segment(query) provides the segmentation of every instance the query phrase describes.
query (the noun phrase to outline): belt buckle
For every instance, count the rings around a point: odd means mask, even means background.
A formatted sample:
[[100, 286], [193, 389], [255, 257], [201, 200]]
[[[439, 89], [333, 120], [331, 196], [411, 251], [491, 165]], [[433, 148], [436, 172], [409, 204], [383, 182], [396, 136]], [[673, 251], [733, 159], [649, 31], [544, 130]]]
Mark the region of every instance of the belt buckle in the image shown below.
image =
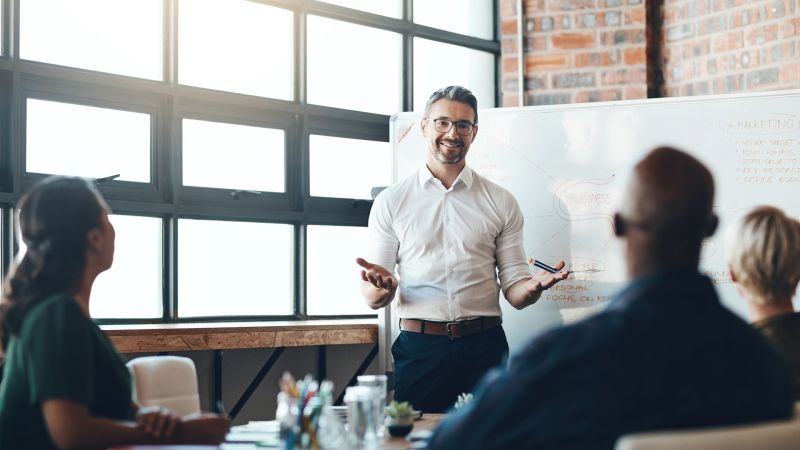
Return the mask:
[[452, 330], [451, 326], [458, 326], [460, 322], [447, 322], [446, 325], [446, 329], [448, 338], [452, 340], [456, 337], [461, 337], [459, 336], [453, 336], [452, 334]]

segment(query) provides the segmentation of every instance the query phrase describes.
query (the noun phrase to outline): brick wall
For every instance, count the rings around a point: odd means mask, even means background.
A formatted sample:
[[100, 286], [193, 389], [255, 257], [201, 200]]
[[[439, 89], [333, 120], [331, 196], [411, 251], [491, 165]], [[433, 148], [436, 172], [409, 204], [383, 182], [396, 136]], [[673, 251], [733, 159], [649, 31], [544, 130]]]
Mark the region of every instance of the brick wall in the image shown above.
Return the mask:
[[[652, 96], [676, 96], [800, 88], [800, 0], [524, 0], [524, 43], [525, 105], [533, 105], [645, 98], [650, 88]], [[501, 52], [501, 105], [518, 107], [517, 0], [499, 0]]]
[[663, 29], [665, 96], [677, 96], [745, 92], [784, 89], [800, 87], [800, 5], [798, 0], [665, 0]]
[[[532, 105], [645, 98], [647, 94], [645, 17], [645, 9], [643, 0], [526, 0], [524, 24], [525, 74], [525, 105]], [[501, 97], [503, 106], [518, 106], [517, 45], [517, 16], [515, 0], [500, 0], [502, 58]]]

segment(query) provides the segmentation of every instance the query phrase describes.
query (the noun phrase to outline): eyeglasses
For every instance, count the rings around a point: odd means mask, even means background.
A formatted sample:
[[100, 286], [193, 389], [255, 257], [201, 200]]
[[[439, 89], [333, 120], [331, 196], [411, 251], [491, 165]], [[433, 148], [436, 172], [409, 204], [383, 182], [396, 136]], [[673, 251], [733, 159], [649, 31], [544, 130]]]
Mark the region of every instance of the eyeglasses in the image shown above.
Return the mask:
[[457, 134], [464, 136], [471, 134], [475, 126], [475, 125], [469, 122], [465, 121], [461, 121], [455, 122], [451, 120], [447, 119], [427, 119], [433, 121], [435, 130], [440, 133], [448, 133], [455, 124]]

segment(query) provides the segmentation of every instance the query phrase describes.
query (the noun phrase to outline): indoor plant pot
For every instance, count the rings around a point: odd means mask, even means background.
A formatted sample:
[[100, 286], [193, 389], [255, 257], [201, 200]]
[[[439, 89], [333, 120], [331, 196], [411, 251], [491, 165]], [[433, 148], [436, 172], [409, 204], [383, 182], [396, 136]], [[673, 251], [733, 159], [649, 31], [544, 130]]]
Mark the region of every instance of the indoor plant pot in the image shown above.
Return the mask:
[[403, 437], [409, 434], [413, 428], [413, 410], [411, 406], [408, 402], [400, 402], [393, 401], [386, 409], [386, 413], [387, 417], [385, 422], [386, 428], [390, 435], [398, 437]]

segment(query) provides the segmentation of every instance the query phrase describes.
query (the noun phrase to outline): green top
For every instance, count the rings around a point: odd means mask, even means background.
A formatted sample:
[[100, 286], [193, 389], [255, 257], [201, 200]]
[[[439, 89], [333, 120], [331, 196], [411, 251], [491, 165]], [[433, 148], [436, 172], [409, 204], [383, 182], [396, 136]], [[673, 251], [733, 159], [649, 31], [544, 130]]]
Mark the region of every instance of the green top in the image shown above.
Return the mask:
[[83, 315], [77, 302], [67, 295], [59, 294], [43, 300], [25, 315], [20, 333], [11, 337], [7, 350], [3, 380], [0, 386], [0, 450], [24, 449], [57, 449], [47, 431], [42, 411], [42, 403], [47, 400], [56, 399], [70, 400], [87, 406], [92, 415], [119, 420], [131, 420], [134, 414], [132, 401], [130, 376], [120, 356], [96, 324]]

